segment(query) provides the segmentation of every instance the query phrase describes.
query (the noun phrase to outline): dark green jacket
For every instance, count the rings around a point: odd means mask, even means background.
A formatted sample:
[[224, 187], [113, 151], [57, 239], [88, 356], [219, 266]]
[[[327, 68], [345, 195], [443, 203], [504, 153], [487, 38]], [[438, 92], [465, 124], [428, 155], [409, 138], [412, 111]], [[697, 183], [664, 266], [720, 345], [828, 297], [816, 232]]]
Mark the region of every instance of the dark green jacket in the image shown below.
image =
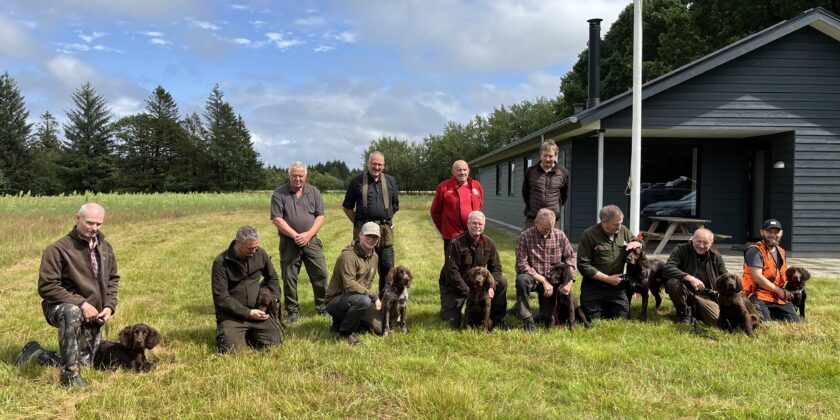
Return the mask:
[[328, 305], [332, 299], [345, 294], [359, 294], [371, 296], [375, 302], [376, 293], [371, 290], [373, 280], [377, 273], [378, 261], [378, 255], [374, 250], [367, 256], [364, 249], [357, 240], [354, 240], [351, 244], [344, 248], [337, 259], [334, 267], [331, 279], [326, 291], [325, 298]]
[[616, 235], [615, 241], [610, 241], [609, 237], [603, 230], [600, 223], [592, 226], [583, 232], [579, 242], [577, 256], [577, 267], [584, 280], [591, 279], [599, 271], [608, 276], [623, 273], [626, 259], [626, 253], [624, 247], [626, 243], [636, 240], [632, 233], [626, 226], [622, 225]]
[[[676, 245], [664, 266], [664, 273], [667, 278], [675, 278], [681, 280], [688, 274], [695, 276], [698, 268], [698, 260], [691, 241]], [[714, 279], [727, 272], [723, 258], [716, 250], [710, 250], [711, 256], [705, 262], [703, 267], [710, 284], [704, 284], [707, 289], [714, 290]]]
[[261, 278], [265, 280], [269, 288], [276, 296], [280, 296], [280, 290], [278, 276], [274, 268], [269, 255], [262, 248], [258, 248], [253, 256], [243, 259], [237, 258], [234, 252], [235, 241], [232, 241], [228, 249], [217, 256], [213, 262], [212, 269], [212, 292], [217, 322], [228, 320], [235, 320], [240, 321], [249, 319], [250, 310], [256, 307], [256, 301], [258, 296]]
[[120, 278], [115, 257], [111, 246], [102, 233], [98, 233], [99, 269], [99, 277], [94, 280], [88, 240], [80, 235], [75, 228], [71, 232], [48, 246], [43, 254], [39, 271], [38, 291], [43, 300], [42, 305], [45, 314], [48, 306], [57, 303], [67, 303], [81, 306], [86, 301], [100, 311], [107, 307], [111, 309], [112, 313], [116, 312], [118, 288]]
[[453, 290], [459, 290], [464, 296], [470, 291], [465, 281], [467, 271], [473, 267], [484, 266], [498, 281], [502, 276], [502, 269], [498, 252], [494, 242], [488, 237], [482, 234], [480, 243], [473, 248], [473, 240], [468, 231], [452, 239], [449, 245], [443, 273], [443, 284]]

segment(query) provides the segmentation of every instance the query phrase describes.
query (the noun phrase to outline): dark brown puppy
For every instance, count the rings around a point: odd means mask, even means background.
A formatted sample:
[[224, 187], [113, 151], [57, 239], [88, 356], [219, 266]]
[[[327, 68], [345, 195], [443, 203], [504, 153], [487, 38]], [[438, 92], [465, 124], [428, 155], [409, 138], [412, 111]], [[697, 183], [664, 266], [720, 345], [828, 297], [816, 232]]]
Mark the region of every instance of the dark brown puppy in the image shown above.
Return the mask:
[[281, 310], [281, 304], [279, 298], [273, 294], [269, 287], [263, 284], [260, 287], [256, 303], [256, 309], [264, 312], [275, 318], [281, 326], [285, 326]]
[[[662, 300], [660, 293], [660, 289], [665, 285], [666, 279], [664, 273], [664, 263], [660, 261], [646, 258], [643, 248], [635, 248], [627, 252], [626, 261], [626, 271], [625, 278], [629, 283], [627, 290], [628, 302], [632, 301], [632, 297], [635, 293], [639, 293], [642, 298], [642, 307], [639, 319], [646, 322], [649, 296], [649, 292], [654, 296], [656, 309], [660, 307]], [[631, 314], [628, 312], [628, 320]]]
[[411, 286], [413, 279], [411, 271], [407, 268], [403, 266], [398, 266], [391, 269], [387, 275], [385, 281], [385, 287], [383, 291], [382, 304], [383, 332], [383, 336], [389, 335], [390, 331], [395, 324], [399, 325], [401, 333], [408, 333], [406, 307], [408, 296], [408, 290]]
[[718, 323], [719, 328], [726, 331], [732, 331], [741, 328], [748, 336], [752, 336], [754, 329], [758, 328], [760, 319], [757, 311], [753, 304], [741, 293], [743, 289], [742, 283], [739, 277], [730, 273], [726, 273], [717, 278], [715, 282], [715, 287], [718, 293], [718, 301], [720, 312]]
[[805, 288], [805, 284], [811, 277], [810, 273], [803, 267], [791, 266], [786, 271], [786, 275], [787, 281], [783, 289], [790, 291], [793, 295], [793, 299], [791, 301], [798, 309], [800, 317], [803, 319], [805, 318], [805, 305], [807, 297], [807, 293]]
[[154, 364], [147, 361], [144, 350], [153, 348], [160, 343], [160, 334], [152, 327], [142, 323], [126, 327], [119, 333], [119, 342], [106, 341], [101, 343], [94, 356], [94, 366], [99, 369], [111, 369], [122, 368], [131, 369], [136, 372], [148, 372], [154, 368]]
[[489, 295], [489, 289], [495, 288], [495, 280], [492, 274], [484, 267], [474, 267], [468, 270], [465, 281], [469, 289], [466, 299], [466, 306], [464, 315], [462, 318], [462, 327], [465, 328], [468, 326], [473, 327], [483, 325], [486, 332], [491, 332], [493, 327], [492, 319], [490, 319], [491, 307], [491, 298]]
[[550, 313], [548, 317], [548, 326], [564, 325], [573, 331], [577, 322], [582, 322], [586, 328], [590, 328], [590, 322], [586, 316], [575, 295], [571, 292], [567, 295], [560, 294], [558, 290], [573, 281], [573, 277], [568, 275], [566, 270], [567, 265], [561, 262], [553, 266], [546, 277], [549, 283], [551, 283], [554, 289], [553, 295], [544, 302], [548, 305]]

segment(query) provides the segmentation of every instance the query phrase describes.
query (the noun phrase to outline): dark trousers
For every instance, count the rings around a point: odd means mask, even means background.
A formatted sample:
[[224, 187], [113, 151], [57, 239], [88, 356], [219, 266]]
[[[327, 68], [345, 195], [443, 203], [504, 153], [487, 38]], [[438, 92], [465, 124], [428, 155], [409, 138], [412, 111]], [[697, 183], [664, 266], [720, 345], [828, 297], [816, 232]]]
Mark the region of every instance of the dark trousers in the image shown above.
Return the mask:
[[527, 320], [533, 316], [530, 304], [530, 294], [536, 291], [540, 310], [544, 315], [549, 308], [547, 307], [551, 298], [544, 297], [544, 290], [543, 286], [526, 273], [521, 273], [516, 278], [516, 296], [515, 313], [520, 320]]
[[61, 375], [67, 377], [76, 375], [82, 365], [90, 365], [101, 341], [101, 329], [98, 323], [85, 321], [81, 308], [77, 305], [64, 303], [50, 305], [47, 309], [46, 314], [48, 323], [58, 329], [58, 337], [59, 351], [45, 351], [38, 357], [37, 362], [42, 365], [57, 366], [61, 368]]
[[629, 303], [624, 283], [618, 286], [614, 286], [592, 279], [583, 279], [581, 286], [580, 299], [581, 306], [587, 316], [590, 320], [601, 319], [605, 319], [626, 318], [629, 313]]
[[279, 323], [274, 317], [264, 321], [241, 320], [225, 320], [217, 323], [217, 333], [216, 340], [218, 353], [225, 353], [234, 352], [249, 346], [256, 349], [263, 349], [272, 346], [280, 346], [283, 342], [283, 333]]
[[792, 303], [780, 304], [758, 300], [754, 295], [750, 300], [759, 312], [761, 313], [763, 322], [767, 322], [777, 320], [796, 323], [801, 322], [801, 319], [796, 312], [796, 308]]
[[372, 331], [377, 334], [382, 334], [382, 328], [381, 323], [378, 318], [374, 303], [370, 296], [359, 294], [343, 294], [334, 298], [327, 304], [326, 309], [330, 316], [332, 317], [333, 327], [341, 336], [347, 336], [355, 332]]
[[[461, 323], [462, 311], [466, 298], [460, 291], [445, 284], [444, 284], [443, 275], [439, 281], [441, 306], [440, 315], [442, 320], [453, 328], [460, 328]], [[496, 280], [496, 286], [493, 299], [491, 301], [491, 312], [490, 316], [494, 325], [498, 325], [503, 324], [507, 309], [506, 293], [507, 285], [506, 279], [503, 276]]]
[[312, 285], [316, 311], [324, 311], [326, 306], [325, 295], [328, 275], [322, 243], [318, 237], [313, 237], [306, 247], [301, 248], [290, 238], [281, 235], [280, 245], [279, 247], [281, 260], [280, 264], [283, 286], [284, 304], [288, 313], [297, 313], [300, 309], [297, 289], [299, 272], [302, 264], [304, 265]]
[[394, 267], [394, 259], [395, 259], [393, 246], [380, 247], [375, 248], [379, 258], [378, 264], [379, 276], [379, 294], [381, 296], [385, 286], [385, 279], [390, 270]]
[[709, 325], [716, 325], [720, 314], [720, 310], [717, 302], [706, 295], [702, 294], [696, 294], [687, 284], [680, 280], [675, 278], [670, 278], [665, 285], [665, 289], [669, 296], [676, 310], [678, 318], [682, 317], [685, 313], [686, 308], [691, 308], [694, 317], [699, 319]]

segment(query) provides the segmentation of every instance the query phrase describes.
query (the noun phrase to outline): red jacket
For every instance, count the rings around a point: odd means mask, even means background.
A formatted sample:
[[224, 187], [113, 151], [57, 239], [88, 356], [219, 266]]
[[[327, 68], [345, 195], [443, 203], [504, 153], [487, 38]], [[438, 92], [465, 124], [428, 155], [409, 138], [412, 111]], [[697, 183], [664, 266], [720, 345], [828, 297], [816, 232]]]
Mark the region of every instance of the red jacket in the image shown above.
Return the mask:
[[[457, 190], [460, 186], [457, 180], [453, 177], [440, 183], [436, 188], [435, 195], [431, 206], [430, 213], [434, 223], [441, 234], [444, 240], [450, 240], [464, 232], [466, 229], [465, 221], [461, 219], [461, 201]], [[470, 193], [470, 199], [471, 211], [478, 211], [482, 210], [483, 204], [483, 187], [478, 181], [468, 178], [467, 183]]]

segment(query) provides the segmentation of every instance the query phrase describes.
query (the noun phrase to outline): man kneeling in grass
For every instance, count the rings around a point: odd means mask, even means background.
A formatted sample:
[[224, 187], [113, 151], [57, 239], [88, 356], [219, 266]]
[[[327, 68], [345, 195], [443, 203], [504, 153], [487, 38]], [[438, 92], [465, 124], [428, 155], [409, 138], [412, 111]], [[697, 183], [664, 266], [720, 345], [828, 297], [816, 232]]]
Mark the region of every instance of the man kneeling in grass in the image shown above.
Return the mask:
[[221, 353], [233, 352], [248, 345], [258, 349], [282, 344], [283, 340], [282, 330], [277, 318], [271, 318], [269, 314], [256, 308], [261, 277], [275, 296], [280, 296], [278, 276], [267, 252], [259, 247], [260, 237], [255, 228], [245, 225], [238, 229], [236, 239], [232, 241], [228, 249], [215, 258], [212, 268], [212, 288], [217, 324], [217, 350]]
[[381, 301], [376, 293], [371, 290], [373, 280], [377, 273], [379, 257], [374, 249], [379, 241], [381, 233], [379, 225], [373, 222], [367, 222], [362, 227], [357, 239], [342, 250], [335, 264], [330, 282], [326, 292], [327, 311], [332, 318], [332, 329], [347, 340], [348, 344], [355, 345], [361, 343], [353, 334], [358, 331], [372, 329], [376, 334], [381, 334], [381, 322], [377, 322], [376, 311], [381, 310]]

